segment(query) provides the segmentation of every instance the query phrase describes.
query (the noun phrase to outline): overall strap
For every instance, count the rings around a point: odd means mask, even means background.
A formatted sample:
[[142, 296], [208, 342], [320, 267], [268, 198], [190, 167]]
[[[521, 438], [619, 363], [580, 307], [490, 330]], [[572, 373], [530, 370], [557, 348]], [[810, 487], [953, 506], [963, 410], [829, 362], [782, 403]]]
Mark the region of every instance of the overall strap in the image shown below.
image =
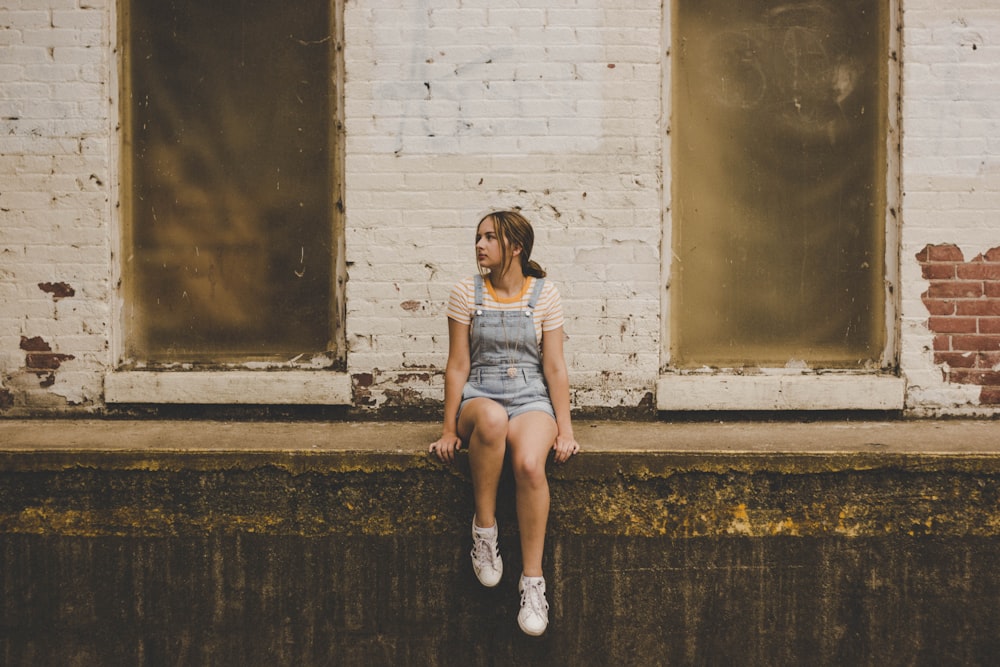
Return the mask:
[[536, 283], [533, 290], [528, 304], [528, 308], [533, 310], [535, 308], [541, 294], [545, 280], [544, 278], [536, 278]]
[[475, 300], [474, 302], [477, 307], [483, 306], [484, 296], [483, 294], [484, 286], [483, 276], [479, 274], [474, 275], [475, 296]]

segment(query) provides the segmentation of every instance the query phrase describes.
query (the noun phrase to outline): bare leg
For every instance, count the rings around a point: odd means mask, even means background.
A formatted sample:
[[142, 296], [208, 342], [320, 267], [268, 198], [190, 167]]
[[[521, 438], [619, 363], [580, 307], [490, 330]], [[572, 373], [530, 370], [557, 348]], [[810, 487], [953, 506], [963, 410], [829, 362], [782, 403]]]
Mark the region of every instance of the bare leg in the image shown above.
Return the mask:
[[496, 524], [495, 518], [497, 495], [506, 447], [508, 428], [508, 420], [506, 412], [502, 406], [494, 401], [484, 398], [478, 398], [469, 402], [461, 411], [458, 424], [458, 433], [469, 445], [469, 459], [474, 492], [476, 524], [480, 527], [488, 528]]
[[510, 420], [507, 436], [507, 441], [510, 448], [516, 489], [516, 505], [520, 535], [524, 576], [542, 576], [542, 561], [546, 528], [550, 502], [549, 489], [545, 469], [547, 458], [557, 435], [557, 428], [554, 419], [544, 412], [529, 412], [517, 416]]

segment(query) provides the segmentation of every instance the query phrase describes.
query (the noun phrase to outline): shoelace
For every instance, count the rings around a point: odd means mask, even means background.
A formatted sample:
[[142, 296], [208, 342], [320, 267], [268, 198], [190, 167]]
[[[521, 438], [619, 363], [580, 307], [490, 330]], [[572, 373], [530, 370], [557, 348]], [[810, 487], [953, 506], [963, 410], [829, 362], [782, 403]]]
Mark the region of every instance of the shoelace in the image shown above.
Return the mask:
[[545, 598], [543, 584], [539, 582], [537, 583], [528, 583], [524, 585], [521, 595], [522, 595], [521, 603], [522, 607], [527, 607], [533, 613], [540, 616], [545, 617], [547, 613], [549, 606]]
[[495, 569], [495, 565], [496, 551], [491, 544], [489, 539], [484, 537], [476, 536], [474, 542], [472, 556], [481, 566], [485, 564]]

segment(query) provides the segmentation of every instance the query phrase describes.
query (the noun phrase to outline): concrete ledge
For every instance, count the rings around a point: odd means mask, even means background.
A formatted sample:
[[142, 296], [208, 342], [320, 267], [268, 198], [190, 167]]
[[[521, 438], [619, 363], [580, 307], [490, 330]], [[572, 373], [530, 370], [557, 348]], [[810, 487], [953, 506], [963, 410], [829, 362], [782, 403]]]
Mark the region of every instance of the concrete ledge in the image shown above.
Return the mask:
[[[466, 522], [472, 497], [465, 455], [456, 466], [443, 465], [425, 451], [439, 429], [430, 423], [291, 423], [55, 421], [0, 422], [0, 472], [9, 478], [6, 510], [0, 509], [0, 528], [7, 532], [107, 535], [127, 532], [142, 535], [251, 530], [259, 534], [291, 535], [452, 533]], [[697, 536], [885, 536], [895, 534], [1000, 535], [1000, 423], [983, 421], [778, 424], [680, 424], [580, 422], [576, 427], [585, 451], [563, 466], [550, 466], [554, 526], [567, 533], [682, 538]], [[334, 479], [355, 489], [347, 498], [314, 488], [317, 481]], [[176, 494], [187, 487], [186, 494], [205, 497], [197, 505], [177, 504]], [[94, 495], [107, 486], [131, 490], [123, 495]], [[225, 512], [216, 503], [243, 495], [248, 502], [225, 501]], [[441, 497], [462, 501], [441, 506]]]
[[692, 424], [579, 422], [576, 427], [585, 451], [566, 465], [550, 467], [552, 506], [545, 557], [552, 625], [542, 639], [528, 639], [516, 630], [518, 535], [511, 476], [503, 477], [498, 515], [506, 573], [499, 587], [487, 590], [477, 585], [468, 560], [471, 492], [465, 455], [452, 467], [426, 455], [437, 424], [70, 421], [0, 421], [0, 662], [7, 664], [423, 665], [596, 665], [725, 664], [756, 665], [991, 664], [1000, 649], [1000, 573], [1000, 421], [774, 424]]
[[[880, 421], [836, 421], [640, 422], [575, 420], [574, 431], [584, 450], [577, 462], [594, 453], [692, 453], [710, 455], [721, 453], [867, 454], [871, 453], [985, 455], [1000, 455], [1000, 420], [943, 420], [917, 419]], [[85, 453], [115, 451], [211, 452], [248, 452], [281, 451], [295, 453], [350, 451], [375, 453], [387, 451], [422, 455], [441, 430], [437, 422], [383, 422], [119, 420], [101, 419], [0, 419], [0, 452], [62, 451]]]
[[348, 374], [325, 370], [273, 371], [226, 371], [212, 372], [190, 371], [159, 372], [151, 371], [112, 372], [105, 375], [105, 399], [106, 403], [234, 405], [256, 404], [275, 405], [349, 405], [351, 401], [351, 384]]
[[662, 376], [657, 384], [657, 408], [662, 411], [716, 411], [735, 410], [739, 411], [808, 410], [860, 410], [899, 411], [905, 407], [905, 380], [894, 376], [849, 374], [810, 375], [780, 373], [741, 376], [696, 374]]

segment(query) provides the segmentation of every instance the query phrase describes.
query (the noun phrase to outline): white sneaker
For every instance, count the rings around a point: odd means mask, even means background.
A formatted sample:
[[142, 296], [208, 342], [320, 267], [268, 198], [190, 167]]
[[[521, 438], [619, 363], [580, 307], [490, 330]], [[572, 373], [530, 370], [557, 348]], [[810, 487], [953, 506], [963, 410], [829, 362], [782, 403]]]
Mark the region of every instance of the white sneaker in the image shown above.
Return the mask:
[[481, 584], [487, 587], [495, 587], [501, 579], [503, 570], [502, 560], [499, 552], [498, 537], [498, 524], [494, 524], [492, 531], [477, 528], [474, 519], [472, 531], [473, 545], [471, 553], [473, 568], [476, 575]]
[[519, 589], [521, 593], [521, 607], [517, 618], [519, 626], [523, 632], [531, 636], [538, 636], [544, 633], [547, 627], [549, 606], [545, 598], [545, 582], [543, 577], [526, 577], [522, 574], [519, 585]]

